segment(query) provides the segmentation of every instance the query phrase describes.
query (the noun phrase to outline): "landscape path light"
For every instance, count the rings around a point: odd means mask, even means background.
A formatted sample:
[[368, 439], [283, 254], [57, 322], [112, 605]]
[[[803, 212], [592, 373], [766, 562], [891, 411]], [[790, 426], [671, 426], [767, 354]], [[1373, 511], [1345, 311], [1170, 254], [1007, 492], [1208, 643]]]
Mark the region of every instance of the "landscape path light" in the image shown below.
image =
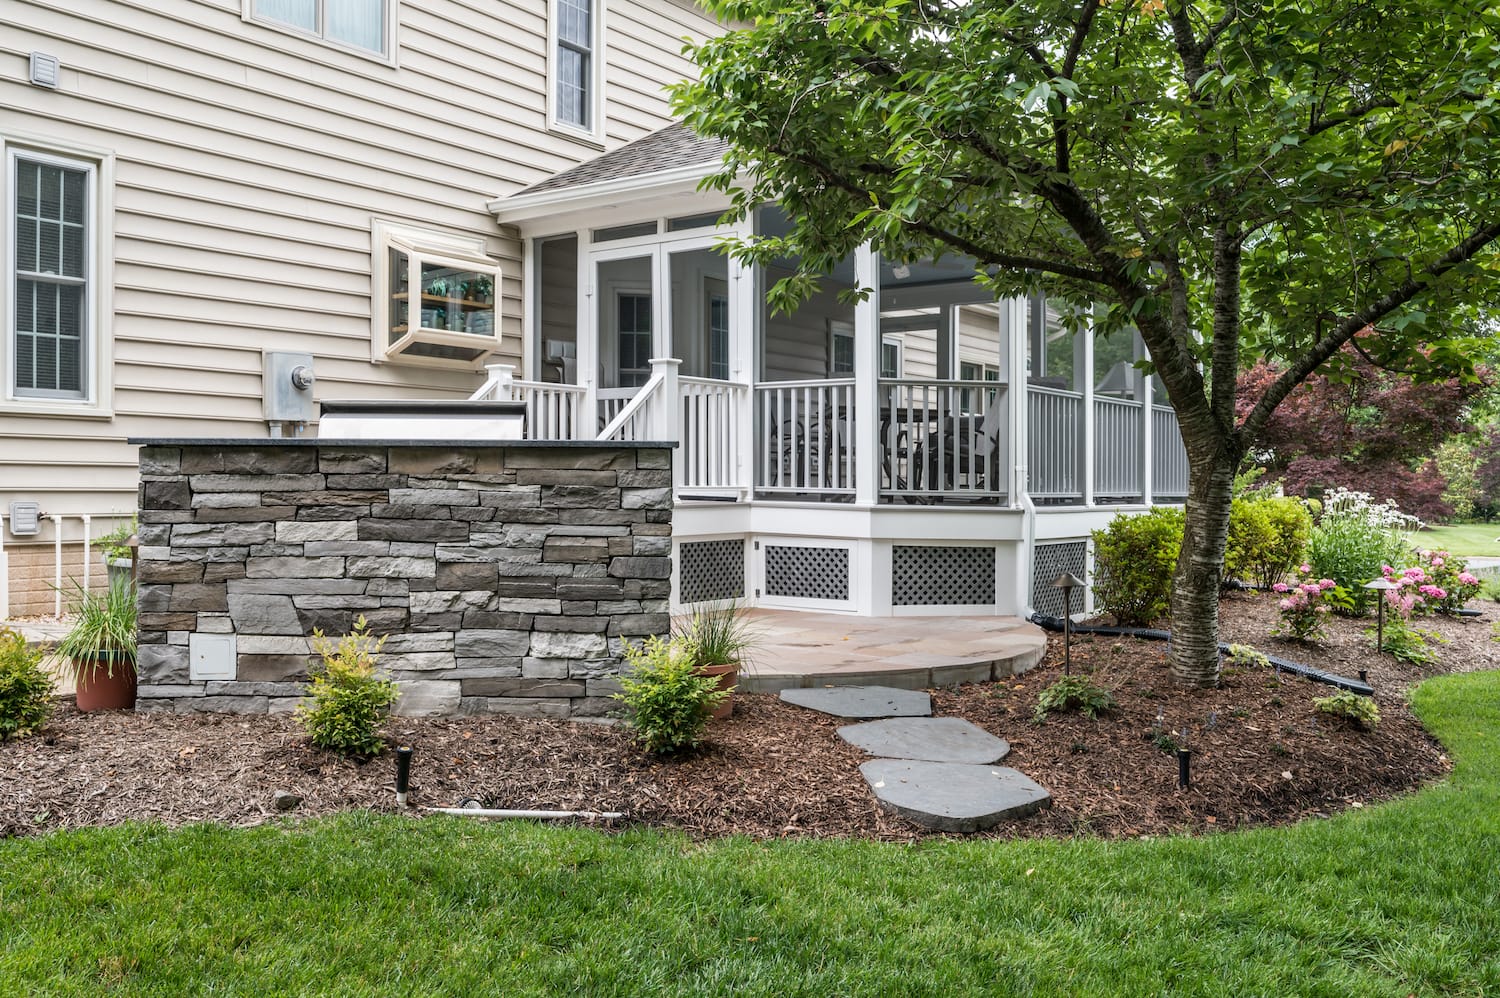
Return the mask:
[[1385, 578], [1379, 578], [1364, 584], [1364, 588], [1377, 591], [1377, 653], [1383, 653], [1383, 624], [1384, 608], [1386, 600], [1385, 594], [1390, 591], [1398, 590], [1401, 585]]
[[1065, 675], [1070, 674], [1071, 615], [1072, 617], [1071, 601], [1073, 589], [1083, 587], [1085, 583], [1070, 573], [1064, 572], [1057, 577], [1052, 583], [1052, 587], [1063, 591], [1065, 603], [1064, 624], [1065, 648]]

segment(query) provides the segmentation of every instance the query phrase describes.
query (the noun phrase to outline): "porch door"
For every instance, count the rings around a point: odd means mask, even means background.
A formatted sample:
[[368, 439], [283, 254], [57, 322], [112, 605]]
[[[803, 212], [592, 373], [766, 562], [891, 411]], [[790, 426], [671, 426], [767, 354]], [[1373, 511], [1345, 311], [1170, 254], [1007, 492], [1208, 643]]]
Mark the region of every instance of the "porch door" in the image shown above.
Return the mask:
[[650, 358], [663, 356], [661, 299], [657, 291], [659, 285], [660, 255], [654, 247], [636, 247], [600, 251], [591, 255], [594, 331], [598, 368], [597, 394], [599, 427], [607, 426], [651, 376]]

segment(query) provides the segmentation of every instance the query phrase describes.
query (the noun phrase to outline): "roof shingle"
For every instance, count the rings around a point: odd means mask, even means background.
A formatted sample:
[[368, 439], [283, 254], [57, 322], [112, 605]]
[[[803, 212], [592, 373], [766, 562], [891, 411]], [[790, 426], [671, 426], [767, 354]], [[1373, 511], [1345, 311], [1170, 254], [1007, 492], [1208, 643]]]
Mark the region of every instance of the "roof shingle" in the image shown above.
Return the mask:
[[674, 123], [626, 145], [552, 176], [521, 191], [522, 195], [533, 194], [659, 172], [675, 168], [714, 162], [723, 156], [728, 146], [723, 140], [700, 137], [681, 123]]

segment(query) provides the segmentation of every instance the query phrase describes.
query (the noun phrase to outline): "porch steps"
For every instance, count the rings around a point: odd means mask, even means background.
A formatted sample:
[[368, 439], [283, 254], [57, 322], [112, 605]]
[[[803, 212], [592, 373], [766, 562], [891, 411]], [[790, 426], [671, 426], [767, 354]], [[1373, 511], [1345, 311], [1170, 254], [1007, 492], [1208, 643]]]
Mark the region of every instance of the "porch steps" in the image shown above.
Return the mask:
[[857, 617], [844, 614], [756, 609], [746, 613], [756, 640], [748, 663], [742, 664], [739, 687], [747, 692], [768, 692], [833, 685], [876, 685], [912, 690], [951, 687], [970, 682], [987, 682], [1023, 673], [1039, 663], [1045, 651], [1045, 632], [1017, 617], [989, 616]]

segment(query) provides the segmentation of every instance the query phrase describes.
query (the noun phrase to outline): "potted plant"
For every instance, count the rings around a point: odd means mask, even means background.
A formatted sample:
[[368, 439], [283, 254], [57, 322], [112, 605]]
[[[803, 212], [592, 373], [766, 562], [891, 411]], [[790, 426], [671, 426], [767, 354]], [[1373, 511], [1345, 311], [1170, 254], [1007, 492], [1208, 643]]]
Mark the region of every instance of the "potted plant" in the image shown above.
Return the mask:
[[75, 685], [77, 705], [80, 710], [132, 709], [135, 705], [136, 691], [137, 606], [135, 588], [128, 579], [111, 578], [107, 590], [98, 592], [86, 590], [74, 580], [69, 596], [69, 613], [73, 620], [72, 627], [55, 649]]
[[92, 544], [99, 549], [109, 578], [113, 580], [117, 578], [128, 581], [132, 579], [133, 564], [131, 539], [137, 534], [137, 518], [133, 516], [127, 521], [123, 521], [110, 531], [93, 540]]
[[716, 678], [726, 696], [713, 708], [712, 717], [718, 719], [730, 718], [733, 708], [732, 694], [736, 686], [741, 665], [749, 661], [749, 653], [755, 639], [737, 603], [726, 607], [696, 610], [679, 630], [679, 636], [689, 650], [694, 666], [700, 675]]

